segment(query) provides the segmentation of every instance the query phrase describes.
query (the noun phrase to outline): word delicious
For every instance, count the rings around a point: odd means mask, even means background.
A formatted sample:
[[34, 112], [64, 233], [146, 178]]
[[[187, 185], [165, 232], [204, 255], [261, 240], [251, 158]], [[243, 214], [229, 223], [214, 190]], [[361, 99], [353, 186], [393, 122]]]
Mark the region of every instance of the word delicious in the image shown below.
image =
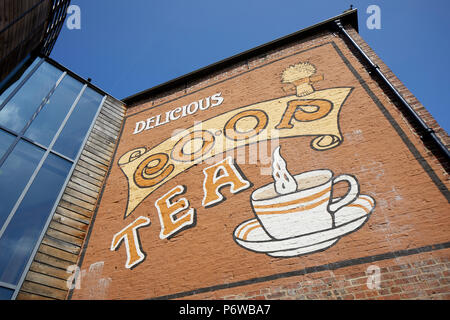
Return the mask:
[[201, 99], [197, 101], [191, 102], [190, 104], [179, 107], [169, 111], [162, 115], [160, 114], [156, 116], [151, 117], [143, 121], [136, 122], [135, 130], [134, 130], [133, 134], [137, 134], [143, 131], [151, 129], [168, 123], [189, 115], [195, 114], [199, 110], [204, 111], [211, 107], [215, 107], [221, 105], [225, 99], [221, 96], [220, 92], [209, 97]]

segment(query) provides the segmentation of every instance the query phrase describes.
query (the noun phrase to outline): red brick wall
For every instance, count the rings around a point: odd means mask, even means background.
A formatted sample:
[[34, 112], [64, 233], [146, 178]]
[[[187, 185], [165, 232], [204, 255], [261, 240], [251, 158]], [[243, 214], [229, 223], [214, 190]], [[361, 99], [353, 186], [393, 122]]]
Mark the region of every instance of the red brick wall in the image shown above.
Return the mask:
[[[177, 299], [392, 299], [447, 299], [450, 292], [448, 285], [448, 265], [450, 238], [448, 176], [443, 163], [420, 138], [412, 125], [385, 88], [372, 78], [353, 50], [337, 33], [323, 32], [203, 78], [129, 108], [108, 177], [79, 264], [86, 276], [81, 278], [81, 288], [70, 291], [69, 299], [141, 299], [154, 298]], [[301, 136], [280, 140], [281, 149], [290, 170], [294, 174], [321, 168], [329, 168], [338, 174], [347, 173], [358, 177], [361, 193], [375, 198], [376, 206], [367, 222], [358, 230], [341, 238], [334, 246], [319, 252], [287, 258], [274, 258], [262, 253], [249, 252], [233, 241], [233, 231], [239, 224], [253, 216], [249, 201], [251, 192], [273, 180], [270, 175], [260, 176], [260, 164], [238, 163], [239, 169], [253, 185], [243, 192], [231, 193], [229, 187], [223, 188], [224, 202], [210, 208], [202, 207], [204, 170], [210, 164], [198, 163], [169, 179], [155, 191], [144, 188], [129, 189], [134, 180], [130, 174], [126, 175], [119, 159], [138, 147], [151, 150], [170, 138], [176, 128], [189, 128], [196, 121], [215, 119], [240, 107], [254, 105], [256, 109], [265, 101], [273, 101], [295, 94], [295, 89], [281, 83], [280, 76], [283, 70], [299, 61], [307, 61], [314, 64], [324, 79], [313, 86], [317, 91], [349, 86], [353, 90], [338, 116], [343, 140], [337, 147], [323, 151], [313, 150], [310, 143], [313, 137]], [[162, 223], [155, 206], [156, 200], [178, 185], [185, 186], [186, 192], [173, 200], [185, 197], [195, 212], [195, 223], [168, 239], [160, 238]], [[225, 100], [222, 106], [137, 134], [132, 134], [137, 122], [211, 95], [220, 91]], [[144, 257], [131, 268], [126, 268], [127, 250], [123, 243], [111, 250], [113, 235], [142, 217], [152, 222], [139, 229], [139, 243]], [[443, 138], [449, 139], [414, 97], [374, 54], [353, 30], [351, 33], [416, 109]], [[371, 265], [380, 268], [380, 289], [367, 287], [367, 278], [374, 279], [368, 269]], [[127, 212], [127, 205], [139, 198], [139, 203], [133, 212]], [[170, 153], [170, 146], [160, 152]], [[252, 152], [244, 146], [247, 157]]]
[[[196, 296], [195, 299], [258, 300], [356, 300], [361, 299], [366, 300], [423, 299], [450, 300], [450, 269], [449, 249], [431, 253], [419, 254], [386, 261], [378, 261], [371, 264], [366, 264], [328, 271], [314, 273], [307, 276], [295, 277], [281, 281], [270, 283], [265, 287], [261, 286], [255, 290], [246, 287], [242, 288], [240, 293], [229, 293], [225, 290]], [[379, 286], [369, 288], [367, 281], [371, 282], [374, 272], [366, 270], [371, 266], [379, 266]]]
[[[373, 62], [380, 67], [381, 71], [414, 110], [421, 118], [425, 122], [427, 126], [431, 128], [445, 145], [449, 148], [450, 146], [450, 138], [448, 134], [444, 129], [440, 127], [438, 123], [428, 111], [405, 85], [401, 81], [370, 47], [354, 29], [350, 27], [347, 27], [349, 34], [364, 51]], [[445, 176], [448, 178], [448, 173], [450, 170], [449, 164], [446, 160], [433, 144], [428, 141], [424, 141], [425, 144], [428, 150], [427, 155], [429, 155], [429, 161], [439, 162], [443, 168]], [[419, 129], [414, 124], [413, 120], [405, 114], [402, 115], [408, 120], [408, 125], [415, 130]], [[386, 86], [380, 83], [380, 87], [385, 89], [387, 94], [391, 99], [395, 100], [393, 95]]]

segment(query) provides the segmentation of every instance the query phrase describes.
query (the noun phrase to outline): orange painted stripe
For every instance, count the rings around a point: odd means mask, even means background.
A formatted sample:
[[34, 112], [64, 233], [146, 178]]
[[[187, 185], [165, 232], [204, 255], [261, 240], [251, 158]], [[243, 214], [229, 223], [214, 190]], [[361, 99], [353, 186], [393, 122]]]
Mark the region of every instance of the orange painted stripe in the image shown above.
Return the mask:
[[357, 204], [350, 204], [345, 207], [356, 207], [361, 208], [367, 213], [371, 212], [369, 211], [371, 210], [368, 210], [365, 206]]
[[284, 214], [307, 210], [312, 209], [324, 203], [329, 201], [329, 199], [327, 198], [312, 204], [302, 207], [295, 208], [287, 210], [277, 211], [273, 211], [257, 212], [258, 215], [280, 214]]
[[249, 222], [242, 226], [238, 232], [238, 237], [242, 237], [240, 236], [243, 230], [247, 227], [252, 225], [253, 224], [259, 225], [259, 222], [257, 221], [249, 221]]
[[258, 225], [252, 227], [247, 230], [243, 236], [242, 240], [243, 238], [243, 240], [247, 240], [247, 237], [250, 232], [255, 229], [260, 227], [259, 223]]
[[362, 196], [358, 197], [363, 200], [365, 200], [370, 203], [371, 206], [375, 206], [374, 205], [373, 201], [369, 198], [367, 198]]
[[256, 209], [267, 209], [278, 208], [301, 203], [312, 201], [318, 198], [331, 191], [331, 187], [320, 192], [310, 196], [303, 198], [294, 200], [287, 202], [274, 204], [268, 205], [254, 205], [255, 210]]

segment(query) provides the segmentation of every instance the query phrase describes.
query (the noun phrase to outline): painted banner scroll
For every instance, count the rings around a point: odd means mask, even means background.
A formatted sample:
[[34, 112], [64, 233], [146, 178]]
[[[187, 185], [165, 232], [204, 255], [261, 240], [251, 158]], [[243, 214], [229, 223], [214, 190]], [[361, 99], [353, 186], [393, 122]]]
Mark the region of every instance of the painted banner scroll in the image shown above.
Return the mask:
[[125, 213], [125, 217], [129, 216], [144, 199], [163, 184], [194, 165], [213, 157], [234, 149], [263, 141], [285, 138], [304, 136], [312, 136], [311, 148], [320, 151], [331, 149], [339, 145], [342, 141], [342, 136], [339, 125], [339, 116], [340, 110], [353, 89], [352, 87], [339, 87], [315, 91], [311, 83], [324, 79], [322, 75], [312, 77], [315, 71], [314, 66], [308, 63], [300, 63], [286, 69], [283, 75], [283, 82], [289, 82], [296, 86], [297, 94], [262, 102], [232, 110], [213, 118], [200, 122], [189, 128], [175, 134], [155, 147], [149, 150], [143, 147], [131, 150], [122, 155], [118, 164], [128, 180], [129, 194], [133, 195], [130, 199]]

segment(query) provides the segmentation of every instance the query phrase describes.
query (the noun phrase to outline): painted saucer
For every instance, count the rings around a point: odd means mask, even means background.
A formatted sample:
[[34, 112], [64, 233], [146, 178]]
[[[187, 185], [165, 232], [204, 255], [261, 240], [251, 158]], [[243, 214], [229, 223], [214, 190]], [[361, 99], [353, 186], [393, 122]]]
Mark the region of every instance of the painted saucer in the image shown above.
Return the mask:
[[[239, 245], [248, 250], [260, 253], [264, 253], [274, 257], [292, 257], [327, 249], [337, 243], [340, 238], [357, 230], [367, 221], [375, 206], [375, 200], [371, 197], [367, 195], [359, 195], [355, 201], [340, 209], [334, 213], [334, 227], [293, 237], [282, 239], [273, 239], [265, 232], [256, 218], [245, 221], [238, 226], [233, 233], [234, 239]], [[334, 199], [335, 202], [340, 199]]]

